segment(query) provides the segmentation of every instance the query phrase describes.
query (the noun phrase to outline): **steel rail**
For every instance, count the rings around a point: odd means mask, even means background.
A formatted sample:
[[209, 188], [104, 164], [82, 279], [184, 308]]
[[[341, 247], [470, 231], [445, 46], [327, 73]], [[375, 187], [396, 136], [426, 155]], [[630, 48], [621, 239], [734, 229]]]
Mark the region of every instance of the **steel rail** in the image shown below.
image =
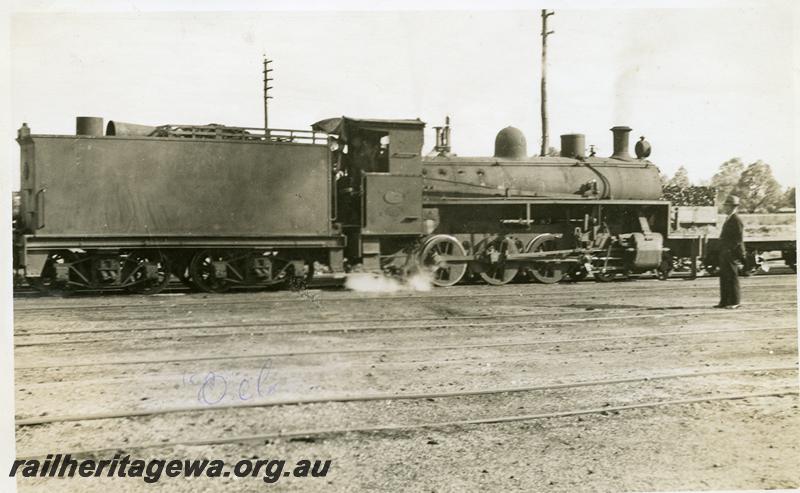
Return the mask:
[[42, 416], [15, 420], [16, 428], [56, 423], [110, 419], [130, 418], [202, 411], [215, 411], [246, 408], [256, 408], [349, 402], [412, 400], [444, 398], [541, 391], [569, 388], [575, 388], [666, 380], [683, 378], [700, 377], [736, 373], [755, 373], [775, 371], [798, 371], [797, 365], [788, 366], [687, 372], [631, 378], [611, 379], [529, 386], [455, 391], [447, 392], [397, 393], [361, 393], [299, 399], [284, 399], [265, 402], [241, 402], [232, 404], [209, 406], [189, 406], [120, 412], [88, 413], [57, 416]]
[[[14, 332], [16, 336], [83, 334], [84, 333], [108, 333], [119, 332], [128, 333], [141, 331], [214, 329], [224, 328], [258, 327], [281, 326], [350, 324], [361, 323], [384, 322], [461, 320], [503, 318], [522, 318], [533, 315], [548, 314], [557, 309], [587, 308], [582, 306], [556, 305], [533, 305], [539, 308], [543, 308], [548, 310], [528, 311], [524, 313], [507, 313], [472, 315], [449, 315], [407, 318], [403, 317], [371, 318], [345, 320], [341, 319], [311, 320], [287, 320], [283, 321], [234, 323], [202, 325], [186, 325], [131, 328], [103, 328], [68, 330], [35, 330], [19, 329]], [[660, 306], [625, 306], [617, 305], [607, 308], [598, 303], [599, 308], [593, 308], [586, 310], [594, 312], [629, 311], [658, 311], [703, 308], [709, 308], [707, 303], [692, 305]], [[767, 301], [750, 301], [747, 306], [762, 305], [796, 304], [796, 300], [788, 300], [784, 301], [771, 299]]]
[[[528, 326], [551, 325], [557, 324], [612, 321], [664, 317], [677, 314], [662, 311], [658, 313], [619, 316], [534, 320], [536, 321], [458, 323], [436, 322], [430, 324], [416, 325], [405, 324], [385, 326], [381, 325], [358, 327], [329, 327], [237, 332], [229, 332], [209, 334], [182, 334], [181, 339], [192, 338], [196, 339], [245, 336], [249, 337], [280, 334], [303, 333], [309, 334], [316, 333], [341, 332], [367, 332], [374, 331], [379, 332], [396, 330], [446, 328], [453, 329], [476, 327], [500, 327], [524, 324]], [[22, 343], [15, 343], [15, 348], [84, 344], [91, 344], [103, 342], [128, 341], [132, 340], [151, 341], [168, 339], [176, 339], [175, 335], [137, 338], [135, 337], [127, 338], [87, 339], [83, 340], [38, 341]], [[726, 311], [709, 309], [700, 311], [682, 312], [679, 316], [706, 315], [731, 315]], [[735, 313], [796, 312], [782, 309], [766, 308], [764, 309], [740, 309]], [[132, 332], [138, 329], [131, 329], [127, 332]], [[525, 317], [531, 316], [526, 313]], [[785, 302], [792, 304], [796, 302]], [[307, 325], [316, 325], [312, 323]]]
[[749, 332], [772, 331], [791, 329], [796, 329], [796, 325], [776, 327], [758, 327], [727, 329], [714, 329], [698, 331], [680, 331], [593, 337], [539, 340], [534, 341], [524, 339], [512, 342], [454, 345], [354, 348], [348, 348], [332, 350], [300, 351], [282, 351], [254, 354], [236, 354], [163, 359], [156, 358], [133, 360], [117, 360], [105, 362], [98, 362], [63, 364], [24, 365], [15, 367], [15, 370], [25, 370], [55, 368], [67, 368], [148, 364], [163, 364], [202, 361], [224, 361], [271, 358], [276, 357], [296, 357], [309, 356], [404, 352], [444, 351], [455, 350], [529, 346], [553, 344], [566, 344], [618, 340], [654, 338]]
[[[604, 289], [591, 289], [573, 290], [566, 293], [540, 292], [536, 289], [512, 292], [500, 292], [444, 294], [428, 294], [424, 295], [403, 292], [397, 293], [364, 294], [347, 291], [351, 296], [328, 297], [315, 300], [301, 291], [291, 297], [271, 298], [251, 300], [238, 300], [221, 297], [217, 299], [166, 304], [153, 304], [153, 297], [149, 297], [141, 304], [123, 303], [100, 305], [89, 304], [79, 305], [52, 304], [48, 305], [15, 307], [15, 312], [39, 311], [55, 309], [81, 310], [92, 309], [100, 310], [105, 309], [133, 308], [150, 310], [158, 308], [171, 309], [178, 307], [187, 307], [215, 305], [239, 305], [294, 302], [300, 301], [315, 302], [333, 301], [360, 302], [368, 300], [395, 301], [406, 301], [410, 299], [420, 299], [431, 300], [455, 298], [475, 298], [522, 297], [527, 295], [546, 296], [568, 296], [584, 294], [615, 295], [626, 292], [674, 291], [675, 286], [664, 286], [664, 281], [658, 281], [659, 284], [652, 287], [620, 288], [612, 290]], [[795, 287], [795, 283], [776, 284], [771, 279], [770, 282], [751, 282], [746, 286], [754, 287], [763, 286], [769, 289], [777, 289]], [[692, 286], [682, 286], [681, 290], [709, 289], [704, 285], [694, 285]], [[518, 288], [525, 285], [516, 284], [509, 286]], [[495, 285], [485, 289], [499, 290]], [[560, 289], [551, 287], [541, 289]], [[509, 290], [498, 287], [503, 291]]]
[[490, 424], [497, 424], [513, 422], [560, 418], [592, 414], [605, 414], [630, 410], [720, 401], [739, 400], [754, 398], [777, 397], [781, 398], [788, 395], [796, 395], [800, 394], [799, 390], [792, 388], [786, 388], [780, 391], [760, 393], [752, 393], [648, 402], [635, 404], [545, 413], [516, 415], [426, 423], [402, 425], [382, 425], [362, 427], [304, 430], [286, 433], [275, 433], [190, 441], [181, 441], [166, 443], [159, 443], [117, 447], [109, 450], [139, 449], [181, 445], [190, 446], [215, 445], [256, 441], [261, 441], [269, 439], [340, 435], [351, 433], [368, 433], [402, 431], [409, 431], [423, 429]]
[[[96, 449], [65, 452], [73, 457], [97, 455], [110, 452], [181, 446], [205, 446], [264, 441], [272, 439], [302, 438], [314, 436], [333, 436], [354, 433], [381, 433], [401, 431], [412, 431], [424, 429], [482, 425], [546, 419], [553, 419], [586, 415], [617, 413], [623, 411], [703, 403], [773, 397], [782, 398], [789, 395], [799, 395], [800, 391], [794, 388], [787, 388], [779, 391], [759, 393], [751, 393], [647, 402], [634, 404], [545, 413], [516, 415], [401, 425], [392, 424], [363, 427], [328, 428], [248, 435], [232, 437], [198, 440], [185, 440], [135, 445], [126, 444], [118, 446]], [[26, 460], [44, 457], [48, 452], [17, 457], [18, 460]]]

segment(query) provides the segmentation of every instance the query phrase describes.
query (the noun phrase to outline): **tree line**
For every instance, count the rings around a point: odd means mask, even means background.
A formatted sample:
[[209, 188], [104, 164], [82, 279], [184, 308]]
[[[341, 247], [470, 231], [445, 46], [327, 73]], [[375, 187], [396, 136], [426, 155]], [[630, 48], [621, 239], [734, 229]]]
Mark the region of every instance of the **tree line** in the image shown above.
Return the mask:
[[[740, 158], [733, 158], [721, 164], [717, 171], [712, 177], [709, 183], [700, 184], [716, 188], [716, 203], [719, 208], [729, 194], [738, 196], [741, 202], [740, 211], [750, 213], [761, 213], [774, 212], [782, 208], [795, 208], [795, 187], [789, 187], [783, 190], [775, 178], [769, 165], [760, 160], [746, 166]], [[685, 167], [681, 165], [671, 178], [661, 174], [662, 186], [666, 188], [670, 187], [685, 188], [693, 186], [689, 178]]]

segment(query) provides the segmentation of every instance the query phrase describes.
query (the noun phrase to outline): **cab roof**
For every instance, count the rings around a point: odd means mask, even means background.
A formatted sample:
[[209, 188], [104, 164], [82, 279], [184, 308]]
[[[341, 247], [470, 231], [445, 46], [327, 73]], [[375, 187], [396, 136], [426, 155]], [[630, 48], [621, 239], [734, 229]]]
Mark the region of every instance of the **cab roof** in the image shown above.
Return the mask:
[[350, 131], [355, 128], [361, 129], [382, 130], [403, 128], [410, 129], [424, 129], [425, 123], [418, 119], [358, 119], [343, 116], [321, 120], [311, 125], [312, 130], [329, 134], [335, 134], [345, 138]]

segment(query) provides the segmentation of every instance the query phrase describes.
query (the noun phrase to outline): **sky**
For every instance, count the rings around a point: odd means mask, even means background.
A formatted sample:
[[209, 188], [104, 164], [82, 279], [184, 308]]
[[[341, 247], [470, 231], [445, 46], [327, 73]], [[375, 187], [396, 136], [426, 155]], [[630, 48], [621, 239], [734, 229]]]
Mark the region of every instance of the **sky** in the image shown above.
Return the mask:
[[[453, 150], [460, 155], [492, 155], [495, 133], [509, 124], [520, 128], [527, 137], [529, 155], [539, 152], [540, 11], [518, 2], [500, 5], [508, 10], [487, 10], [487, 2], [472, 10], [200, 12], [136, 12], [14, 13], [10, 19], [10, 93], [13, 130], [26, 121], [35, 133], [73, 134], [78, 114], [152, 125], [172, 123], [263, 126], [261, 60], [264, 52], [274, 61], [270, 127], [307, 129], [314, 121], [340, 115], [374, 118], [419, 118], [428, 123], [425, 150], [433, 146], [433, 127], [451, 116]], [[798, 37], [789, 3], [774, 2], [761, 9], [740, 1], [735, 8], [559, 9], [549, 18], [548, 91], [551, 145], [558, 147], [560, 133], [584, 133], [602, 156], [612, 154], [612, 125], [632, 126], [632, 140], [645, 135], [654, 148], [650, 159], [669, 175], [685, 165], [693, 182], [709, 179], [722, 162], [738, 156], [747, 164], [760, 159], [770, 164], [783, 187], [795, 182], [797, 110], [795, 73]], [[18, 186], [18, 145], [9, 137], [6, 156], [13, 186]]]

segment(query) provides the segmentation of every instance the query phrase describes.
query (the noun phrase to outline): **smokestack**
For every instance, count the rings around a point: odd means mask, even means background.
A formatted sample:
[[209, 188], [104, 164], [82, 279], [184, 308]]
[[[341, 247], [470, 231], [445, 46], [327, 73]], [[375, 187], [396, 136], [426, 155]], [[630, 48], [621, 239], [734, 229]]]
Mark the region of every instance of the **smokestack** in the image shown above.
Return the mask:
[[613, 142], [614, 150], [611, 158], [623, 160], [630, 160], [632, 159], [629, 153], [629, 134], [632, 129], [626, 126], [615, 126], [610, 129], [613, 133]]

